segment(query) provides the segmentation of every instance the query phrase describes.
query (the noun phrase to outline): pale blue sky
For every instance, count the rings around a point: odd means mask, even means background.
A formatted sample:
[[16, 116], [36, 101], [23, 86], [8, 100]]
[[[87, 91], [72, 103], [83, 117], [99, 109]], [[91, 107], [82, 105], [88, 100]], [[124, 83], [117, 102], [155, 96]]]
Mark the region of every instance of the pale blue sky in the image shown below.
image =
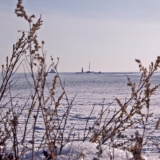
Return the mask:
[[[146, 67], [150, 62], [155, 60], [158, 55], [160, 55], [160, 0], [90, 0], [24, 0], [24, 5], [29, 14], [35, 13], [37, 19], [41, 13], [44, 23], [39, 33], [39, 40], [45, 40], [45, 48], [49, 58], [51, 54], [55, 59], [59, 56], [60, 60], [58, 70], [61, 72], [75, 72], [80, 71], [82, 67], [86, 70], [88, 70], [88, 64], [91, 63], [91, 70], [96, 71], [116, 72], [121, 71], [139, 71], [134, 59], [140, 59]], [[0, 0], [0, 66], [4, 61], [6, 56], [11, 55], [12, 45], [18, 37], [17, 29], [28, 30], [28, 25], [24, 20], [15, 16], [14, 11], [17, 1], [15, 0]]]

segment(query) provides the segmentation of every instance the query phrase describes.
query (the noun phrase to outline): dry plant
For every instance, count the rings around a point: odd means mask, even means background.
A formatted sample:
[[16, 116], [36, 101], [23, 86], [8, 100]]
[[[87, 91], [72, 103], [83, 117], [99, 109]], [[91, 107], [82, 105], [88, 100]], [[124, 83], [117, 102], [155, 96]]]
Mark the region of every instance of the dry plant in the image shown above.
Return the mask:
[[[152, 96], [154, 95], [156, 90], [159, 88], [160, 84], [156, 85], [155, 86], [151, 85], [151, 79], [153, 75], [158, 69], [160, 65], [160, 57], [158, 56], [156, 61], [155, 62], [155, 63], [152, 62], [148, 69], [142, 66], [142, 65], [139, 59], [135, 61], [139, 64], [139, 68], [142, 73], [140, 79], [139, 83], [137, 86], [128, 79], [128, 84], [131, 88], [132, 92], [132, 98], [133, 98], [131, 106], [132, 106], [132, 109], [131, 110], [135, 109], [135, 114], [134, 119], [135, 119], [133, 127], [134, 132], [133, 133], [131, 136], [126, 138], [128, 142], [126, 148], [128, 150], [132, 152], [133, 156], [133, 158], [137, 160], [140, 159], [140, 160], [143, 159], [142, 156], [142, 151], [144, 146], [147, 145], [149, 135], [153, 134], [155, 129], [151, 130], [149, 124], [151, 117], [153, 117], [153, 112], [152, 114], [153, 106], [150, 104]], [[139, 126], [140, 127], [136, 127], [137, 123]]]
[[[0, 131], [1, 159], [22, 159], [23, 156], [29, 152], [31, 153], [31, 159], [33, 159], [38, 149], [43, 149], [44, 156], [48, 159], [55, 159], [57, 154], [61, 154], [61, 152], [65, 144], [70, 141], [70, 134], [69, 132], [68, 137], [64, 137], [65, 128], [67, 123], [68, 116], [72, 107], [73, 100], [69, 101], [63, 85], [59, 77], [58, 71], [53, 80], [52, 87], [49, 86], [46, 78], [49, 70], [53, 68], [57, 71], [58, 61], [56, 65], [51, 56], [51, 63], [47, 69], [46, 60], [46, 54], [43, 50], [44, 40], [40, 45], [37, 38], [37, 32], [40, 28], [42, 24], [41, 16], [34, 24], [33, 20], [35, 17], [34, 15], [28, 16], [24, 9], [22, 5], [22, 0], [18, 0], [17, 7], [15, 10], [16, 16], [23, 18], [28, 22], [29, 26], [29, 32], [22, 31], [18, 31], [22, 33], [21, 37], [13, 47], [13, 52], [10, 60], [7, 56], [6, 62], [6, 66], [2, 65], [2, 77], [0, 89], [0, 104], [1, 104], [0, 108], [1, 110], [0, 115], [1, 129]], [[22, 63], [25, 63], [25, 67], [30, 76], [32, 81], [28, 80], [27, 73], [26, 73], [26, 79], [31, 87], [31, 92], [30, 92], [26, 101], [23, 106], [19, 106], [16, 100], [17, 95], [12, 95], [12, 88], [18, 80], [15, 75], [16, 71]], [[42, 116], [45, 131], [43, 134], [40, 144], [37, 147], [36, 143], [36, 127], [39, 120], [39, 116]], [[63, 97], [66, 100], [67, 106], [64, 110], [64, 115], [60, 114], [58, 110]], [[62, 92], [56, 100], [55, 96], [55, 92], [57, 80], [58, 80], [62, 88]], [[20, 124], [19, 122], [22, 117], [22, 112], [25, 112], [24, 125]], [[32, 119], [33, 124], [31, 127], [29, 123]], [[47, 96], [44, 94], [46, 89], [48, 92]], [[31, 139], [26, 138], [29, 135], [31, 135]], [[22, 137], [20, 138], [19, 134], [21, 131]], [[26, 108], [28, 109], [26, 114]], [[72, 129], [69, 131], [72, 132]]]
[[[101, 149], [101, 145], [105, 143], [108, 147], [115, 148], [120, 148], [132, 152], [133, 156], [133, 160], [143, 160], [142, 156], [142, 152], [143, 148], [147, 143], [150, 135], [154, 133], [155, 129], [159, 129], [159, 119], [155, 128], [152, 130], [149, 129], [149, 122], [150, 118], [154, 116], [152, 112], [153, 108], [151, 104], [150, 105], [151, 98], [155, 93], [155, 91], [159, 88], [160, 84], [156, 85], [155, 86], [151, 85], [151, 79], [154, 74], [158, 69], [160, 65], [160, 57], [158, 56], [154, 64], [153, 61], [148, 69], [142, 66], [140, 60], [136, 60], [137, 64], [138, 63], [141, 74], [140, 79], [138, 85], [134, 83], [128, 77], [128, 85], [131, 89], [131, 96], [122, 103], [117, 97], [115, 100], [118, 105], [114, 110], [112, 114], [111, 111], [112, 103], [107, 107], [102, 106], [101, 112], [100, 112], [99, 116], [92, 125], [93, 126], [88, 126], [88, 120], [87, 120], [86, 124], [85, 132], [83, 140], [84, 141], [88, 138], [90, 138], [90, 142], [98, 142], [99, 144], [97, 147], [98, 150], [97, 155], [98, 160], [104, 151]], [[114, 159], [114, 153], [109, 155], [110, 159]], [[94, 107], [89, 115], [92, 114]], [[130, 136], [129, 131], [133, 132]], [[136, 127], [138, 122], [139, 128]], [[88, 127], [89, 130], [86, 129]]]
[[[6, 65], [2, 65], [2, 72], [0, 90], [0, 156], [0, 160], [4, 160], [21, 159], [29, 153], [31, 154], [30, 159], [33, 159], [41, 150], [46, 159], [56, 159], [56, 156], [61, 154], [63, 149], [67, 143], [73, 141], [71, 135], [74, 130], [73, 126], [66, 135], [66, 128], [71, 110], [73, 106], [73, 102], [76, 96], [70, 101], [67, 95], [64, 86], [57, 71], [58, 59], [55, 65], [51, 56], [51, 64], [47, 67], [46, 60], [46, 54], [44, 50], [44, 40], [40, 45], [38, 41], [37, 32], [43, 23], [41, 17], [35, 22], [34, 21], [35, 15], [28, 16], [22, 5], [22, 0], [18, 0], [17, 6], [15, 12], [17, 16], [23, 18], [29, 25], [29, 31], [19, 31], [22, 35], [13, 46], [13, 50], [11, 58], [6, 57]], [[150, 101], [152, 96], [160, 85], [152, 86], [151, 83], [151, 78], [160, 66], [160, 57], [157, 57], [155, 64], [151, 63], [148, 70], [144, 68], [139, 60], [136, 60], [142, 73], [140, 77], [139, 85], [137, 85], [128, 78], [128, 85], [131, 89], [131, 96], [122, 103], [117, 97], [108, 107], [102, 106], [98, 117], [92, 124], [90, 121], [95, 107], [91, 111], [89, 117], [86, 121], [82, 142], [89, 141], [92, 143], [98, 143], [97, 159], [101, 158], [102, 153], [104, 152], [100, 146], [104, 144], [112, 148], [120, 148], [132, 152], [134, 160], [142, 160], [142, 150], [144, 145], [146, 145], [149, 134], [155, 131], [148, 131], [147, 127], [150, 117], [154, 115], [150, 113], [151, 109]], [[28, 83], [31, 87], [31, 91], [22, 106], [16, 102], [17, 95], [13, 94], [13, 87], [18, 81], [17, 75], [14, 75], [19, 67], [25, 64], [25, 75]], [[36, 128], [40, 119], [42, 116], [44, 131], [39, 143], [36, 145], [36, 139], [37, 135]], [[47, 80], [48, 71], [52, 68], [56, 69], [56, 74], [50, 86]], [[56, 95], [56, 83], [60, 84], [62, 91], [60, 95]], [[62, 100], [65, 100], [66, 105], [63, 109], [63, 113], [59, 112], [59, 110], [62, 106], [60, 105]], [[141, 126], [142, 130], [139, 132], [135, 125], [138, 121]], [[117, 103], [118, 106], [112, 112], [112, 103]], [[135, 134], [128, 136], [128, 130], [133, 130]], [[114, 159], [114, 154], [109, 154], [110, 159]], [[76, 158], [85, 157], [82, 153]], [[34, 121], [31, 127], [30, 121]], [[19, 122], [23, 120], [23, 125]], [[159, 126], [159, 120], [156, 125]], [[157, 130], [160, 127], [156, 127]], [[19, 136], [21, 133], [22, 137]], [[30, 75], [28, 76], [26, 72]]]

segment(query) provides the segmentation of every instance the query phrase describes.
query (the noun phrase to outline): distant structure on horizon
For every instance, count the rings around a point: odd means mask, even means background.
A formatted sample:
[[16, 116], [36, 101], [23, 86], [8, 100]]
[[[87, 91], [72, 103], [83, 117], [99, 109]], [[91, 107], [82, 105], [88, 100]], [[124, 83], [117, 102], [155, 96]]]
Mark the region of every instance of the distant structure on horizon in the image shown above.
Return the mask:
[[89, 71], [85, 72], [88, 73], [94, 73], [90, 71], [90, 61], [89, 63]]
[[54, 69], [53, 68], [50, 70], [51, 71], [47, 73], [56, 73]]
[[83, 67], [81, 71], [83, 74]]
[[89, 63], [89, 70], [85, 72], [84, 73], [83, 68], [82, 66], [81, 72], [77, 72], [74, 74], [92, 74], [90, 73], [97, 74], [103, 74], [103, 73], [99, 71], [99, 72], [90, 71], [90, 61]]

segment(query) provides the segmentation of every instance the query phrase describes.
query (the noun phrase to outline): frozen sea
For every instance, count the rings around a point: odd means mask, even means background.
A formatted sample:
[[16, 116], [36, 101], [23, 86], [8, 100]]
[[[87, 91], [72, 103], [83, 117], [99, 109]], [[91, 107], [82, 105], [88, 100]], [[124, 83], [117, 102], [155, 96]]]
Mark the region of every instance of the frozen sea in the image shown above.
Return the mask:
[[[69, 116], [69, 121], [67, 125], [66, 134], [72, 126], [75, 126], [75, 137], [79, 132], [83, 132], [86, 120], [89, 115], [92, 108], [95, 107], [95, 109], [92, 116], [93, 122], [97, 115], [100, 110], [102, 105], [107, 106], [111, 104], [115, 98], [119, 98], [123, 102], [128, 98], [131, 92], [130, 88], [127, 85], [127, 77], [129, 77], [133, 83], [139, 84], [140, 73], [136, 72], [127, 72], [121, 73], [109, 72], [111, 73], [97, 74], [86, 74], [64, 73], [59, 73], [62, 81], [65, 87], [69, 100], [72, 100], [76, 94], [76, 97], [74, 101], [74, 105]], [[16, 101], [19, 105], [23, 104], [26, 99], [32, 88], [32, 82], [28, 73], [27, 78], [29, 80], [26, 80], [26, 76], [22, 73], [17, 73], [16, 75], [19, 79], [12, 89], [13, 95], [17, 95]], [[150, 141], [148, 145], [144, 149], [144, 154], [149, 159], [155, 157], [155, 160], [159, 158], [156, 147], [152, 143], [160, 141], [160, 131], [158, 130], [152, 135], [150, 135]], [[155, 121], [159, 119], [160, 115], [160, 90], [157, 90], [156, 94], [152, 98], [151, 103], [154, 116], [149, 123], [151, 129], [155, 127]], [[39, 144], [41, 137], [41, 133], [45, 130], [40, 120], [37, 126], [37, 132], [36, 143]], [[151, 81], [154, 86], [160, 83], [160, 74], [158, 73], [152, 77]], [[48, 74], [47, 79], [48, 85], [51, 86], [53, 78], [54, 78], [55, 74]], [[59, 83], [57, 83], [56, 90], [56, 96], [58, 97], [62, 91]], [[61, 105], [62, 107], [66, 105], [65, 100], [62, 100]], [[113, 109], [118, 104], [112, 103]], [[141, 127], [137, 124], [137, 129]], [[30, 140], [31, 136], [28, 136], [28, 140]], [[31, 126], [32, 125], [33, 121], [30, 121]], [[47, 96], [47, 91], [45, 92], [46, 96]], [[27, 107], [26, 110], [27, 112]]]

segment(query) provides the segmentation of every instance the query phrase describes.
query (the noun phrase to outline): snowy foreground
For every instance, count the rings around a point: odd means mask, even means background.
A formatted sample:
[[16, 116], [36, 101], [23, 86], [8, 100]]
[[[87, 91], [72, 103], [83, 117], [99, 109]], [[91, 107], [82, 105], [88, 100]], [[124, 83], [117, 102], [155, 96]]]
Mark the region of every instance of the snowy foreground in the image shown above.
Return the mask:
[[[92, 160], [98, 158], [98, 150], [96, 149], [97, 145], [96, 143], [84, 142], [72, 142], [74, 143], [70, 143], [65, 146], [62, 152], [62, 154], [57, 157], [57, 160], [69, 160], [67, 159], [74, 160], [78, 159], [81, 160]], [[103, 150], [100, 160], [110, 160], [110, 155], [112, 155], [112, 157], [114, 152], [114, 159], [115, 160], [127, 160], [132, 159], [132, 154], [126, 151], [123, 151], [119, 149], [113, 149], [115, 150], [110, 149], [107, 147], [103, 145], [102, 146], [102, 152]], [[143, 156], [144, 160], [155, 160], [160, 159], [158, 154], [156, 155], [147, 154]], [[38, 151], [35, 156], [34, 159], [37, 160], [45, 160], [45, 158], [42, 152], [43, 151]], [[23, 159], [23, 160], [27, 160], [31, 159], [31, 155], [28, 153]]]
[[[92, 75], [78, 75], [71, 73], [61, 73], [61, 79], [65, 80], [66, 90], [68, 96], [70, 100], [78, 93], [77, 97], [74, 101], [74, 105], [69, 115], [65, 133], [70, 133], [72, 126], [76, 126], [74, 132], [75, 136], [82, 135], [85, 129], [85, 125], [91, 110], [92, 110], [93, 106], [95, 107], [91, 117], [90, 124], [95, 121], [97, 117], [102, 105], [104, 105], [106, 107], [110, 105], [115, 97], [118, 97], [122, 102], [130, 95], [130, 91], [127, 87], [127, 83], [126, 78], [123, 74], [111, 74], [111, 73], [99, 75], [94, 74]], [[82, 143], [76, 141], [65, 146], [62, 152], [62, 154], [57, 157], [57, 160], [78, 160], [92, 160], [98, 157], [98, 153], [97, 144], [86, 142]], [[23, 74], [19, 74], [19, 80], [17, 84], [13, 86], [13, 95], [17, 95], [16, 100], [20, 106], [23, 105], [31, 91], [31, 87], [26, 80], [26, 78]], [[157, 149], [154, 144], [159, 143], [160, 130], [156, 130], [153, 134], [149, 134], [148, 139], [148, 144], [143, 148], [145, 160], [160, 160], [160, 153], [156, 153]], [[160, 111], [159, 106], [160, 103], [159, 94], [155, 94], [152, 98], [151, 102], [152, 110], [154, 116], [149, 120], [147, 134], [152, 130], [154, 130], [156, 122], [157, 122], [160, 116]], [[39, 119], [34, 129], [36, 134], [35, 139], [37, 145], [39, 145], [45, 132], [45, 128], [42, 117], [40, 114]], [[127, 160], [133, 157], [131, 153], [117, 149], [114, 149], [114, 160]], [[103, 149], [101, 160], [110, 160], [109, 155], [113, 154], [113, 149], [110, 149], [105, 146], [102, 146], [102, 151]], [[130, 136], [137, 130], [141, 133], [143, 126], [138, 122], [137, 122], [134, 129], [126, 132], [127, 135]], [[27, 115], [30, 104], [25, 109], [19, 121], [20, 125], [24, 126], [25, 122], [25, 116]], [[35, 155], [34, 160], [46, 160], [43, 154], [43, 150], [38, 150]], [[139, 75], [135, 74], [128, 75], [132, 80], [138, 84], [139, 80]], [[59, 109], [60, 115], [64, 113], [64, 110], [66, 102], [62, 100]], [[30, 150], [27, 150], [24, 158], [23, 156], [23, 160], [31, 160], [31, 155]], [[153, 78], [153, 84], [159, 84], [159, 75], [155, 75]], [[49, 75], [47, 78], [49, 85], [52, 85], [53, 75]], [[26, 143], [32, 139], [32, 132], [29, 132], [26, 138]], [[61, 95], [61, 88], [57, 83], [56, 95]], [[34, 118], [30, 118], [28, 123], [29, 127], [27, 128], [32, 128]], [[19, 131], [19, 141], [21, 141], [22, 135]], [[118, 106], [114, 102], [111, 107], [112, 108]], [[105, 98], [105, 102], [102, 104], [102, 98]], [[31, 81], [29, 74], [27, 79]], [[48, 94], [46, 91], [45, 93], [46, 97]], [[67, 137], [68, 134], [63, 135]], [[37, 111], [35, 109], [34, 113]], [[160, 93], [160, 90], [157, 91]]]

